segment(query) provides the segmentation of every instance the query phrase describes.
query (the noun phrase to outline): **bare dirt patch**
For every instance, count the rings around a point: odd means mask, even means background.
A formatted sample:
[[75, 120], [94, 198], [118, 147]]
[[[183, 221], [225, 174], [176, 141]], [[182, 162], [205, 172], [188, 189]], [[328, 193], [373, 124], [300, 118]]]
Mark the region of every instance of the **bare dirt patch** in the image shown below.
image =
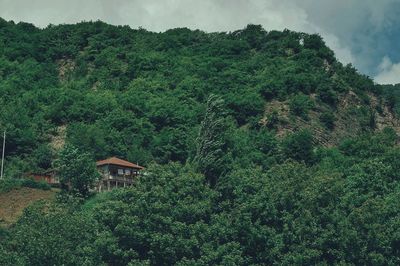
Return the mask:
[[50, 201], [54, 199], [56, 192], [55, 190], [49, 190], [47, 191], [29, 188], [23, 188], [17, 189], [4, 193], [0, 193], [0, 226], [9, 226], [17, 221], [24, 209], [34, 202], [40, 200], [46, 200]]

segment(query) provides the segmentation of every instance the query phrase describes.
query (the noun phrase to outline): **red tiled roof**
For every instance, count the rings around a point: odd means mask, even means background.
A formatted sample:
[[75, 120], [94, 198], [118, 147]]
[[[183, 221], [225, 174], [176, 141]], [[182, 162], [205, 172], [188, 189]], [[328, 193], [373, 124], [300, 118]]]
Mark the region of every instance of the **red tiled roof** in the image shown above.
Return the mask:
[[108, 165], [106, 164], [116, 165], [120, 166], [133, 168], [140, 169], [144, 169], [144, 167], [138, 165], [124, 160], [120, 159], [116, 157], [112, 157], [104, 160], [98, 161], [96, 163], [97, 166]]

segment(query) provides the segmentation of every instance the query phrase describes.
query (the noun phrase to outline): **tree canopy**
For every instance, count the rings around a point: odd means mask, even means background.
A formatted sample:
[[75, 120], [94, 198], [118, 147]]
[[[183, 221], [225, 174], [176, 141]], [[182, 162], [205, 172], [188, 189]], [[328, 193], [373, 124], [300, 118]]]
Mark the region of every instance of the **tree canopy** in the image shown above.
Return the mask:
[[[24, 173], [55, 168], [64, 184], [85, 197], [80, 199], [70, 195], [60, 195], [51, 203], [39, 202], [26, 209], [18, 221], [9, 228], [0, 228], [0, 265], [11, 265], [400, 265], [400, 204], [399, 87], [377, 85], [350, 65], [341, 64], [320, 36], [290, 31], [267, 31], [258, 25], [249, 25], [240, 31], [210, 33], [182, 28], [156, 33], [124, 26], [113, 26], [99, 21], [37, 28], [30, 24], [0, 20], [0, 129], [7, 129], [6, 178], [21, 178]], [[94, 161], [111, 156], [117, 156], [146, 166], [145, 173], [139, 177], [131, 188], [120, 188], [110, 192], [89, 195], [88, 190], [97, 177]], [[4, 190], [11, 189], [5, 180]]]

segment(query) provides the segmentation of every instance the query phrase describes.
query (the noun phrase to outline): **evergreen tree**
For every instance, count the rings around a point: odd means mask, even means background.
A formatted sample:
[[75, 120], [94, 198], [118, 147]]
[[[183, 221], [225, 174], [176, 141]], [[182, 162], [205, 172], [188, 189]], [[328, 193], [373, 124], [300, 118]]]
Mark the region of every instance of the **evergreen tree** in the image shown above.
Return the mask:
[[212, 94], [208, 97], [206, 112], [203, 120], [201, 124], [198, 137], [197, 136], [196, 154], [193, 160], [193, 164], [198, 171], [204, 174], [209, 181], [211, 185], [215, 185], [220, 172], [223, 154], [225, 124], [223, 116], [224, 116], [224, 109], [223, 107], [224, 103], [223, 99], [219, 96]]

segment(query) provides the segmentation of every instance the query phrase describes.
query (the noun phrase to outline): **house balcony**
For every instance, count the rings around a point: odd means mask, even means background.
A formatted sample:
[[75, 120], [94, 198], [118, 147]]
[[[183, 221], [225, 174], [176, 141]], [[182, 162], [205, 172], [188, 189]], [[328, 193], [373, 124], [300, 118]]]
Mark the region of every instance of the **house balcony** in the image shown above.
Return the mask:
[[131, 184], [133, 183], [135, 176], [129, 175], [131, 176], [123, 175], [112, 175], [111, 174], [103, 176], [103, 180], [111, 180], [121, 182], [125, 182]]

